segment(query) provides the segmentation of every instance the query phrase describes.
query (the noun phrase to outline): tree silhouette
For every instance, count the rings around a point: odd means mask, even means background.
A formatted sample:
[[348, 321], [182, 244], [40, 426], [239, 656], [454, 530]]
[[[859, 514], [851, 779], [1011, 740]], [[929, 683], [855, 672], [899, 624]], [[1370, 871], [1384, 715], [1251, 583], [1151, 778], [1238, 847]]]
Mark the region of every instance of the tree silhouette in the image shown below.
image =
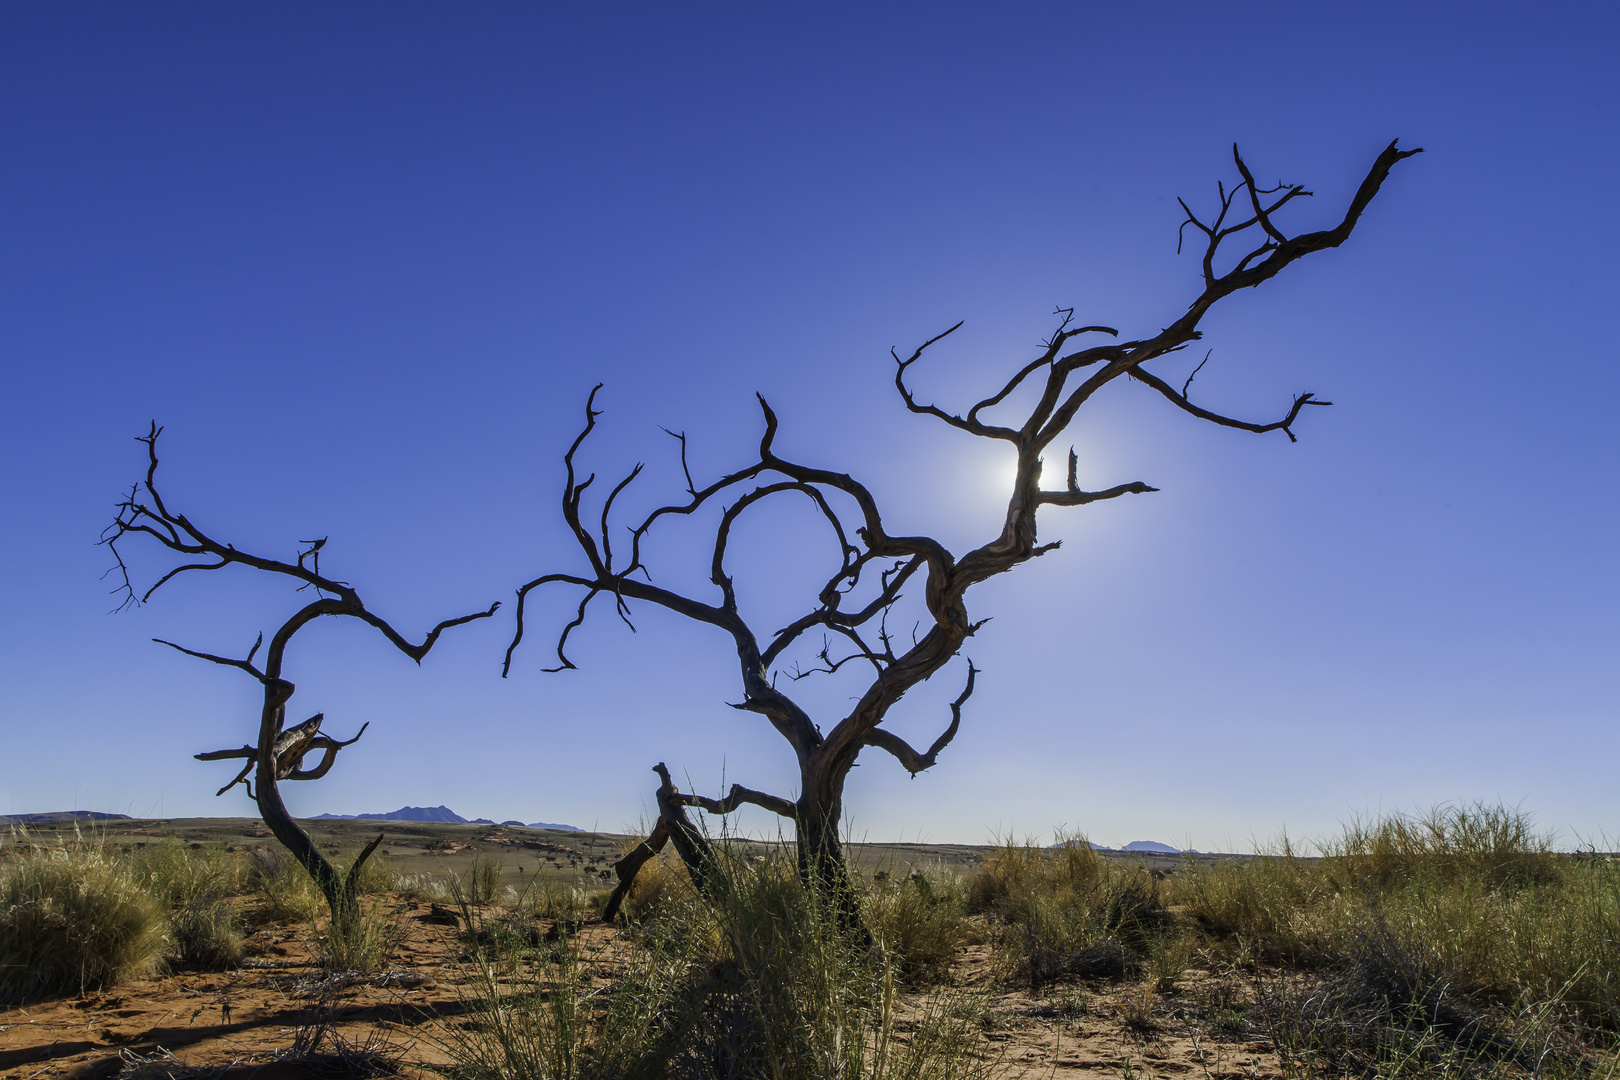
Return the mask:
[[[162, 639], [153, 640], [191, 656], [244, 671], [262, 684], [263, 700], [257, 740], [241, 747], [196, 754], [199, 761], [242, 759], [242, 769], [216, 796], [242, 783], [271, 833], [309, 873], [327, 901], [335, 921], [349, 920], [357, 911], [357, 883], [363, 865], [384, 838], [381, 833], [354, 859], [346, 873], [339, 873], [287, 811], [278, 788], [278, 782], [319, 780], [332, 768], [340, 750], [358, 740], [369, 723], [348, 740], [336, 740], [320, 732], [325, 715], [319, 713], [294, 726], [286, 727], [286, 710], [296, 686], [282, 676], [286, 648], [296, 634], [322, 616], [351, 616], [374, 627], [396, 648], [419, 664], [446, 629], [494, 615], [499, 606], [440, 622], [418, 646], [405, 639], [389, 623], [369, 610], [351, 585], [322, 574], [319, 556], [328, 538], [302, 542], [293, 563], [258, 556], [212, 538], [185, 516], [169, 509], [157, 488], [159, 426], [153, 421], [148, 434], [138, 439], [148, 447], [147, 475], [119, 502], [114, 522], [103, 533], [101, 541], [113, 554], [123, 609], [145, 603], [159, 588], [183, 573], [211, 571], [241, 566], [289, 578], [299, 583], [298, 591], [313, 590], [315, 597], [290, 616], [273, 634], [260, 668], [254, 661], [264, 643], [262, 632], [244, 659], [232, 658], [196, 651]], [[191, 560], [170, 568], [142, 594], [136, 594], [120, 545], [133, 537], [148, 537], [169, 551]], [[303, 768], [304, 757], [319, 752], [322, 757], [313, 768]]]
[[[596, 476], [579, 477], [575, 460], [597, 424], [596, 388], [587, 400], [584, 427], [566, 454], [562, 513], [587, 564], [583, 571], [546, 573], [520, 588], [506, 671], [524, 635], [527, 600], [536, 589], [556, 583], [584, 590], [575, 615], [557, 636], [555, 671], [573, 667], [565, 648], [596, 598], [608, 598], [627, 622], [634, 602], [653, 604], [729, 636], [735, 646], [744, 697], [733, 707], [761, 715], [788, 742], [799, 768], [799, 791], [791, 798], [734, 786], [723, 801], [677, 792], [661, 764], [660, 821], [647, 845], [621, 864], [621, 893], [651, 849], [671, 836], [700, 879], [707, 849], [683, 813], [686, 806], [724, 814], [747, 802], [771, 810], [794, 824], [801, 871], [851, 903], [839, 831], [845, 778], [867, 747], [886, 751], [913, 775], [932, 766], [957, 734], [977, 673], [970, 661], [943, 733], [921, 750], [882, 725], [891, 708], [913, 687], [941, 671], [982, 624], [967, 613], [968, 589], [1058, 547], [1037, 539], [1037, 513], [1043, 506], [1074, 507], [1157, 490], [1138, 480], [1095, 491], [1081, 490], [1071, 448], [1065, 484], [1042, 486], [1043, 455], [1103, 387], [1121, 378], [1135, 380], [1200, 420], [1255, 433], [1281, 431], [1291, 440], [1305, 407], [1329, 405], [1308, 392], [1297, 395], [1279, 420], [1252, 422], [1215, 413], [1191, 400], [1191, 376], [1178, 389], [1147, 366], [1201, 339], [1200, 321], [1216, 303], [1241, 290], [1256, 287], [1307, 255], [1342, 245], [1396, 163], [1420, 150], [1402, 151], [1392, 142], [1375, 160], [1338, 224], [1326, 230], [1289, 235], [1277, 219], [1280, 211], [1311, 193], [1299, 185], [1260, 186], [1234, 145], [1235, 185], [1220, 184], [1214, 213], [1202, 218], [1183, 201], [1182, 239], [1202, 237], [1202, 288], [1185, 312], [1150, 337], [1075, 347], [1082, 336], [1120, 337], [1113, 327], [1077, 324], [1068, 309], [1040, 353], [963, 413], [920, 401], [907, 379], [930, 348], [961, 326], [953, 326], [895, 361], [895, 386], [906, 408], [979, 438], [1005, 442], [1016, 450], [1017, 466], [1001, 532], [958, 558], [934, 537], [893, 532], [868, 487], [848, 474], [783, 458], [775, 449], [779, 416], [761, 396], [764, 430], [756, 461], [700, 488], [686, 467], [686, 436], [678, 435], [687, 482], [685, 499], [659, 507], [629, 529], [628, 553], [614, 551], [611, 522], [615, 502], [642, 470], [638, 464], [603, 500], [597, 522], [586, 519], [581, 502]], [[726, 561], [732, 529], [749, 508], [787, 496], [807, 499], [825, 522], [836, 552], [836, 567], [805, 613], [771, 634], [759, 633], [742, 618]], [[714, 592], [704, 599], [653, 583], [643, 559], [650, 532], [662, 518], [691, 515], [728, 499], [716, 526], [709, 569]], [[813, 630], [840, 644], [823, 646], [811, 668], [788, 671], [791, 677], [865, 664], [873, 675], [852, 709], [822, 730], [775, 678], [786, 652]], [[896, 641], [886, 621], [905, 587], [920, 576], [927, 629], [907, 645]], [[1004, 418], [1021, 387], [1034, 403]]]

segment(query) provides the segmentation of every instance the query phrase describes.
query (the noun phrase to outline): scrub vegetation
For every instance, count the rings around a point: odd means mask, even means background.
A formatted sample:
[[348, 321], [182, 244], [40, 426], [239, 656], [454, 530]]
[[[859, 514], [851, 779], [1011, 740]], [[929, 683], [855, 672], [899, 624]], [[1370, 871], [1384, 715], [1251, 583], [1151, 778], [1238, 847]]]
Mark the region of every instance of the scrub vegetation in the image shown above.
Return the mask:
[[1255, 856], [1195, 857], [1156, 865], [1095, 850], [1077, 835], [1050, 846], [1002, 842], [969, 863], [849, 865], [859, 900], [858, 925], [797, 868], [791, 845], [714, 840], [715, 872], [699, 891], [680, 859], [662, 855], [643, 864], [613, 924], [600, 921], [608, 883], [585, 867], [530, 874], [483, 850], [433, 873], [395, 874], [381, 857], [372, 861], [357, 922], [333, 924], [307, 874], [273, 846], [242, 850], [169, 840], [126, 851], [111, 843], [13, 844], [0, 862], [0, 990], [8, 1006], [33, 1006], [158, 976], [228, 970], [252, 962], [256, 940], [304, 941], [317, 968], [300, 986], [407, 985], [424, 946], [400, 943], [436, 923], [446, 945], [438, 977], [454, 995], [438, 1023], [424, 1012], [412, 1043], [393, 1047], [397, 1064], [416, 1062], [456, 1077], [972, 1077], [1019, 1074], [1036, 1036], [1078, 1048], [1107, 1041], [1125, 1078], [1181, 1045], [1194, 1065], [1253, 1060], [1284, 1077], [1609, 1077], [1620, 1069], [1620, 860], [1598, 852], [1557, 853], [1522, 813], [1496, 806], [1453, 807], [1352, 823], [1338, 836], [1305, 846], [1285, 839]]

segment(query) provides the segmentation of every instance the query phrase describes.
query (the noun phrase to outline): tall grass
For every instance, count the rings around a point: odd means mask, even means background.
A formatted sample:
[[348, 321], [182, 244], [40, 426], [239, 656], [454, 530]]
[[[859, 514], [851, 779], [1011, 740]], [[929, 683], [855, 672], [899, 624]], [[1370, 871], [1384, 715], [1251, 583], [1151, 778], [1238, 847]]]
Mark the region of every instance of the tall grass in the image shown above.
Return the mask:
[[183, 907], [240, 893], [244, 885], [241, 859], [218, 846], [197, 844], [188, 846], [177, 839], [138, 848], [130, 857], [130, 867], [147, 891], [166, 905]]
[[1620, 865], [1604, 855], [1559, 856], [1526, 815], [1502, 806], [1469, 805], [1350, 823], [1341, 835], [1317, 843], [1310, 858], [1286, 840], [1250, 860], [1186, 865], [1174, 876], [1174, 898], [1189, 919], [1195, 944], [1211, 961], [1247, 966], [1262, 979], [1258, 1017], [1292, 1070], [1307, 1077], [1329, 1074], [1496, 1076], [1588, 1071], [1595, 1053], [1614, 1053], [1620, 1018]]
[[473, 1023], [450, 1034], [446, 1047], [469, 1080], [624, 1077], [912, 1078], [975, 1077], [986, 1070], [968, 1026], [940, 999], [925, 1003], [908, 1039], [896, 1038], [897, 971], [885, 954], [841, 929], [832, 904], [803, 885], [790, 859], [781, 854], [762, 863], [721, 854], [722, 869], [709, 897], [662, 891], [658, 905], [644, 907], [626, 942], [616, 977], [604, 986], [590, 986], [589, 965], [565, 934], [550, 945], [525, 950], [513, 937], [483, 936], [503, 957], [482, 950], [474, 959], [476, 991], [467, 1004]]
[[167, 959], [175, 967], [199, 970], [222, 970], [238, 966], [246, 952], [241, 928], [226, 898], [241, 892], [244, 885], [243, 861], [238, 857], [217, 846], [185, 843], [175, 839], [139, 848], [129, 859], [130, 868], [147, 892], [170, 912], [171, 947]]
[[1205, 950], [1230, 961], [1279, 963], [1311, 970], [1343, 966], [1373, 933], [1397, 933], [1429, 968], [1497, 1004], [1559, 997], [1586, 1022], [1620, 1030], [1620, 866], [1606, 856], [1559, 856], [1524, 814], [1500, 807], [1443, 807], [1421, 817], [1393, 816], [1375, 822], [1353, 822], [1342, 835], [1319, 843], [1317, 858], [1306, 858], [1287, 843], [1243, 863], [1189, 864], [1175, 878], [1175, 898], [1198, 926]]
[[402, 928], [385, 899], [359, 899], [340, 917], [328, 916], [317, 924], [315, 935], [318, 953], [323, 966], [331, 971], [368, 973], [381, 969], [400, 938]]
[[161, 904], [146, 892], [126, 861], [93, 847], [37, 852], [9, 861], [0, 870], [0, 1005], [15, 1005], [153, 974], [158, 970], [167, 941], [166, 922]]
[[874, 877], [864, 897], [863, 916], [902, 978], [910, 986], [928, 985], [948, 980], [951, 966], [969, 932], [963, 909], [963, 886], [959, 875], [918, 869], [908, 874], [883, 873]]
[[971, 913], [983, 913], [990, 919], [994, 936], [1017, 977], [1035, 987], [1066, 976], [1119, 976], [1136, 971], [1166, 948], [1174, 945], [1175, 923], [1163, 896], [1160, 882], [1139, 865], [1124, 865], [1103, 859], [1082, 837], [1066, 837], [1051, 850], [1007, 841], [992, 851], [966, 885], [965, 907]]
[[493, 903], [500, 897], [502, 881], [504, 874], [504, 863], [480, 854], [473, 858], [461, 883], [461, 894], [471, 903], [480, 905]]
[[263, 916], [272, 921], [314, 922], [324, 905], [324, 900], [308, 873], [280, 846], [253, 847], [248, 853], [245, 875], [248, 885], [261, 899]]

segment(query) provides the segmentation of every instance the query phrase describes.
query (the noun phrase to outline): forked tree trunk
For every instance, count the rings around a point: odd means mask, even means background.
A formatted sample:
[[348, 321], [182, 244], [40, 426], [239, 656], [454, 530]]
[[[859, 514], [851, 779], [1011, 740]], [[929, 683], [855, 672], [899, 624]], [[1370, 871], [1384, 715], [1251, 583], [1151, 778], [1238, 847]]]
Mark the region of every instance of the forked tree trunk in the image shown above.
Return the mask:
[[310, 876], [328, 904], [334, 926], [351, 926], [359, 915], [359, 877], [364, 865], [384, 839], [382, 832], [364, 848], [345, 873], [341, 873], [321, 853], [315, 843], [290, 814], [280, 796], [278, 782], [282, 766], [274, 752], [276, 737], [283, 729], [286, 704], [295, 689], [293, 683], [273, 676], [265, 681], [264, 710], [261, 720], [261, 737], [256, 774], [258, 782], [254, 796], [263, 821], [274, 836]]
[[[804, 795], [794, 804], [796, 865], [807, 894], [831, 905], [839, 925], [869, 943], [872, 938], [861, 917], [859, 897], [846, 858], [840, 832], [842, 790], [847, 771], [835, 775], [813, 759], [805, 769]], [[714, 809], [714, 801], [680, 793], [673, 784], [665, 764], [654, 766], [663, 781], [656, 794], [660, 815], [650, 836], [613, 865], [618, 881], [604, 909], [603, 919], [612, 922], [630, 892], [641, 868], [661, 851], [666, 843], [673, 842], [699, 894], [712, 896], [718, 873], [724, 873], [707, 839], [688, 817], [685, 806], [710, 804], [705, 808]]]

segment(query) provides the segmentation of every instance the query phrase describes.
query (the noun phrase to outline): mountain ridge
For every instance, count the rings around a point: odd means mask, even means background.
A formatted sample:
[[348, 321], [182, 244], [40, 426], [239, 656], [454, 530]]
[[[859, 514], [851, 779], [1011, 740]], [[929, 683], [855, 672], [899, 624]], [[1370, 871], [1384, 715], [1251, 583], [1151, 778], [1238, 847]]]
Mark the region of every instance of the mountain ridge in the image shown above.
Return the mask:
[[[466, 819], [442, 804], [434, 807], [405, 806], [395, 811], [384, 813], [341, 814], [324, 813], [316, 816], [310, 820], [363, 820], [429, 822], [435, 823], [497, 825], [494, 820], [487, 818]], [[539, 822], [526, 824], [513, 820], [499, 823], [503, 825], [577, 832], [582, 830], [578, 827], [569, 824]]]

